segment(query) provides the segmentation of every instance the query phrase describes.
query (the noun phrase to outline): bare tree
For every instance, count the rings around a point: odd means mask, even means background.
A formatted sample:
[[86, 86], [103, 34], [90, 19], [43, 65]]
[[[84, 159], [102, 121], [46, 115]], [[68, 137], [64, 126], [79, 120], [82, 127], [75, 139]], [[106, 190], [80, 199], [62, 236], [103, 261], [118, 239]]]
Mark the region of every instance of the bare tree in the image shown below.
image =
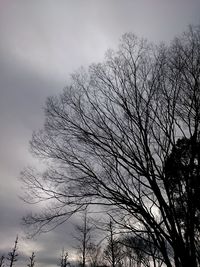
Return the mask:
[[18, 237], [17, 235], [14, 246], [11, 252], [8, 253], [7, 260], [10, 262], [9, 265], [11, 267], [14, 265], [17, 260], [18, 255], [17, 251]]
[[103, 265], [102, 254], [100, 243], [96, 244], [93, 243], [95, 242], [91, 242], [89, 247], [88, 250], [88, 265], [91, 267], [96, 267], [101, 266]]
[[64, 251], [64, 250], [63, 248], [61, 256], [60, 265], [61, 267], [65, 267], [70, 266], [70, 263], [68, 259], [68, 252]]
[[4, 267], [4, 263], [5, 257], [3, 254], [0, 258], [0, 267]]
[[78, 242], [77, 243], [76, 248], [78, 249], [78, 253], [80, 256], [80, 263], [81, 267], [85, 267], [89, 257], [89, 253], [90, 253], [93, 246], [92, 240], [92, 236], [91, 234], [93, 230], [94, 230], [92, 225], [90, 224], [88, 215], [87, 214], [87, 210], [85, 210], [82, 218], [82, 222], [79, 224], [75, 225], [75, 234], [73, 234], [74, 239]]
[[113, 224], [112, 220], [111, 219], [108, 225], [108, 232], [109, 232], [107, 240], [109, 242], [104, 250], [104, 259], [113, 267], [121, 266], [122, 259], [124, 255], [123, 254], [123, 248], [119, 241], [115, 236]]
[[[162, 257], [166, 266], [173, 267], [200, 266], [199, 256], [199, 232], [196, 221], [199, 216], [199, 202], [197, 184], [196, 180], [199, 175], [199, 153], [196, 151], [199, 143], [200, 113], [200, 27], [190, 27], [188, 31], [178, 38], [168, 47], [163, 45], [158, 47], [149, 44], [144, 40], [140, 40], [131, 34], [124, 34], [118, 52], [109, 52], [104, 63], [91, 66], [88, 72], [84, 71], [72, 75], [72, 82], [59, 97], [49, 97], [46, 104], [46, 119], [44, 129], [33, 135], [31, 147], [34, 154], [48, 162], [48, 169], [43, 173], [28, 169], [23, 172], [22, 177], [28, 188], [27, 202], [47, 200], [49, 204], [46, 210], [35, 216], [31, 215], [26, 217], [25, 221], [27, 225], [35, 226], [36, 232], [52, 227], [64, 221], [73, 213], [84, 209], [88, 205], [100, 205], [108, 208], [117, 222], [125, 229], [139, 233], [143, 228], [148, 233]], [[182, 165], [177, 161], [173, 167], [181, 170], [177, 177], [181, 177], [180, 183], [173, 172], [169, 173], [170, 159], [177, 154], [173, 152], [178, 146], [179, 139], [190, 141], [188, 157], [181, 156], [187, 169], [187, 173], [182, 169]], [[172, 183], [175, 184], [176, 192], [172, 194]]]
[[35, 263], [35, 254], [33, 251], [31, 257], [29, 257], [30, 262], [26, 265], [29, 267], [34, 267]]

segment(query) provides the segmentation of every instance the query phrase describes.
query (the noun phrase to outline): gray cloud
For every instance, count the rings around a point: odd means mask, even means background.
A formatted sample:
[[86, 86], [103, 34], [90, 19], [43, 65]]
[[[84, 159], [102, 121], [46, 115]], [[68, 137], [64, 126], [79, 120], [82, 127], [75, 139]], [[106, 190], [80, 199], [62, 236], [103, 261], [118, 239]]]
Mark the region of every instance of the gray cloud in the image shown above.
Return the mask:
[[0, 200], [0, 251], [8, 251], [13, 245], [16, 234], [20, 234], [21, 263], [34, 249], [37, 253], [38, 265], [56, 264], [58, 257], [63, 246], [72, 251], [75, 243], [70, 234], [73, 230], [73, 222], [78, 220], [77, 217], [49, 234], [40, 236], [35, 240], [23, 240], [20, 225], [20, 219], [30, 207], [24, 204], [18, 197], [21, 193], [18, 177], [21, 170], [28, 164], [34, 162], [28, 151], [28, 144], [33, 130], [41, 128], [44, 118], [42, 107], [48, 95], [58, 94], [66, 84], [70, 73], [82, 65], [87, 66], [93, 62], [101, 61], [105, 52], [108, 48], [115, 48], [121, 35], [126, 32], [131, 31], [140, 36], [146, 37], [152, 41], [158, 42], [163, 40], [169, 42], [176, 34], [180, 34], [190, 24], [200, 24], [200, 0], [177, 0], [173, 1], [157, 0], [123, 0], [90, 0], [64, 1], [42, 0], [28, 1], [24, 0], [14, 1], [0, 0], [0, 130], [0, 177], [1, 181]]

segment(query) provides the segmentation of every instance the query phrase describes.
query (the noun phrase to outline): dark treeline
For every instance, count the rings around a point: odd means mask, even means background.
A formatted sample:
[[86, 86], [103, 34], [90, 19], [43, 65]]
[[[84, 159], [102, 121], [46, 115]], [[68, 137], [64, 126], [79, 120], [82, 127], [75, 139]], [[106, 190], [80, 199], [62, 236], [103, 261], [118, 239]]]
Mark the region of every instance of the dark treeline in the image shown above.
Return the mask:
[[[140, 237], [136, 238], [130, 234], [123, 234], [119, 233], [111, 218], [108, 223], [100, 223], [96, 228], [92, 219], [88, 217], [87, 213], [85, 212], [80, 223], [75, 226], [75, 232], [74, 237], [76, 242], [76, 248], [73, 248], [73, 257], [71, 257], [68, 251], [63, 248], [61, 252], [60, 257], [57, 261], [57, 266], [64, 267], [123, 267], [121, 266], [132, 267], [144, 266], [148, 267], [152, 266], [157, 267], [162, 266], [163, 261], [156, 248], [151, 246], [147, 247], [145, 241]], [[10, 266], [9, 267], [19, 266], [18, 261], [21, 255], [18, 253], [19, 241], [17, 236], [12, 250], [6, 254], [0, 256], [0, 267]], [[40, 266], [40, 264], [36, 262], [35, 258], [36, 256], [34, 251], [26, 261], [24, 258], [24, 262], [20, 261], [20, 266], [25, 266], [29, 267]], [[101, 231], [101, 239], [98, 238], [97, 232]]]
[[102, 211], [102, 217], [110, 216], [111, 220], [107, 226], [108, 232], [107, 245], [102, 251], [98, 246], [89, 242], [88, 235], [93, 230], [87, 227], [87, 217], [82, 226], [77, 226], [80, 256], [83, 267], [88, 265], [88, 254], [95, 265], [99, 256], [110, 266], [135, 266], [200, 267], [200, 261], [200, 68], [200, 26], [194, 27], [190, 26], [187, 31], [173, 40], [169, 45], [163, 44], [157, 46], [130, 33], [122, 37], [118, 51], [108, 51], [103, 63], [92, 64], [87, 71], [82, 69], [71, 76], [71, 80], [62, 93], [58, 96], [48, 97], [44, 113], [46, 117], [43, 129], [32, 134], [31, 150], [46, 166], [45, 171], [39, 171], [33, 168], [27, 168], [22, 173], [22, 179], [26, 188], [25, 201], [32, 203], [46, 202], [46, 208], [35, 214], [31, 214], [24, 218], [24, 222], [30, 229], [31, 235], [47, 231], [64, 222], [75, 213], [89, 209], [94, 212], [98, 206], [98, 212]]

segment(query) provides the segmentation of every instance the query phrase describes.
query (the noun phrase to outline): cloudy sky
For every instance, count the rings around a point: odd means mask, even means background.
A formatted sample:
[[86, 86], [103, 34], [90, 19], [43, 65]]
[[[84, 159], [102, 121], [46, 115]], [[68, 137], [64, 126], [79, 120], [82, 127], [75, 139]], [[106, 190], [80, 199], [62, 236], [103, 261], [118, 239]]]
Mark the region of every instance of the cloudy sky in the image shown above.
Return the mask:
[[70, 74], [81, 66], [87, 66], [93, 62], [102, 61], [107, 48], [115, 48], [121, 35], [126, 32], [132, 32], [151, 41], [158, 43], [162, 41], [169, 42], [173, 37], [186, 29], [189, 24], [200, 25], [200, 0], [194, 0], [56, 0], [0, 0], [0, 138], [0, 177], [1, 181], [0, 194], [0, 253], [9, 251], [13, 245], [15, 237], [19, 233], [19, 252], [26, 258], [34, 249], [37, 257], [37, 266], [56, 265], [62, 247], [72, 251], [74, 244], [71, 234], [73, 230], [73, 222], [76, 218], [50, 233], [38, 236], [35, 240], [29, 240], [23, 239], [23, 234], [20, 224], [21, 217], [32, 207], [26, 205], [18, 198], [21, 194], [21, 185], [19, 180], [20, 172], [26, 166], [34, 162], [29, 152], [29, 142], [33, 131], [41, 128], [44, 120], [43, 109], [46, 97], [50, 95], [59, 94], [67, 83]]

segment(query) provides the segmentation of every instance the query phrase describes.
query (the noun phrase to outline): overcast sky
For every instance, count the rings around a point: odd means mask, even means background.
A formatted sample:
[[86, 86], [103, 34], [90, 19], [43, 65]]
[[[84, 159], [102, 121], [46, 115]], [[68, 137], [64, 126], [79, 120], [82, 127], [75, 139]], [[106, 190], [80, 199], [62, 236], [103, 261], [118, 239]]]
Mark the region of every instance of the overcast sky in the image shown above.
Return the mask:
[[24, 204], [19, 198], [21, 185], [19, 181], [20, 171], [33, 161], [28, 149], [32, 131], [41, 128], [44, 120], [43, 107], [47, 96], [60, 93], [67, 83], [70, 74], [81, 66], [87, 66], [94, 62], [102, 61], [107, 48], [115, 48], [122, 34], [130, 31], [151, 41], [158, 43], [162, 41], [169, 42], [173, 37], [186, 29], [189, 24], [200, 25], [200, 0], [55, 0], [0, 0], [0, 136], [0, 177], [1, 181], [0, 194], [0, 252], [7, 252], [12, 248], [16, 235], [19, 234], [19, 251], [26, 257], [34, 250], [36, 254], [37, 266], [56, 265], [63, 245], [66, 249], [73, 250], [74, 242], [71, 235], [75, 218], [51, 233], [39, 236], [34, 240], [23, 240], [23, 234], [20, 224], [21, 217], [31, 208]]

